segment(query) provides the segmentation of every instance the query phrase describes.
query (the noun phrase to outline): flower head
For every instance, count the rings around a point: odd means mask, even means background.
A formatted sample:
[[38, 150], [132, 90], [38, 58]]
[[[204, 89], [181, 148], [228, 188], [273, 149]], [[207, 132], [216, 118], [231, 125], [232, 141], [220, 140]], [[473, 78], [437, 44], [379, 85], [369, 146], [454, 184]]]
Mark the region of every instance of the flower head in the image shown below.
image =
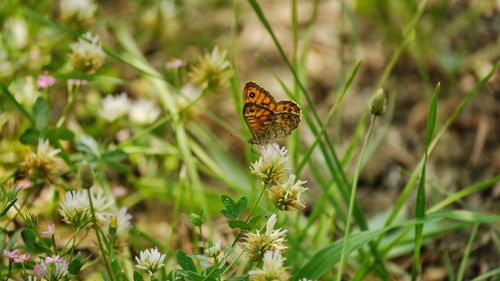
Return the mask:
[[9, 251], [5, 249], [3, 251], [3, 256], [13, 260], [18, 257], [17, 254], [18, 250], [15, 250]]
[[262, 234], [258, 229], [256, 233], [248, 233], [245, 241], [244, 245], [247, 250], [247, 256], [251, 259], [255, 261], [259, 261], [263, 258], [264, 253], [270, 250], [276, 250], [283, 251], [287, 249], [287, 247], [285, 244], [285, 237], [287, 230], [282, 229], [278, 229], [274, 230], [274, 226], [277, 220], [276, 214], [273, 214], [268, 220], [266, 224], [266, 231]]
[[49, 75], [43, 74], [44, 75], [39, 75], [37, 78], [37, 84], [39, 88], [44, 89], [45, 89], [55, 84], [56, 81], [55, 77]]
[[285, 211], [291, 210], [295, 210], [301, 208], [305, 206], [301, 198], [302, 193], [308, 189], [302, 186], [307, 182], [301, 180], [295, 181], [296, 177], [295, 175], [290, 175], [288, 182], [280, 183], [270, 188], [269, 193], [270, 198], [275, 204], [278, 209]]
[[81, 227], [85, 227], [89, 223], [91, 218], [90, 205], [88, 200], [88, 196], [86, 191], [68, 191], [63, 199], [60, 203], [59, 212], [63, 218], [63, 221], [70, 224]]
[[58, 171], [58, 163], [59, 159], [55, 156], [61, 151], [58, 149], [53, 149], [49, 144], [48, 140], [39, 139], [39, 141], [36, 153], [32, 153], [26, 156], [25, 160], [21, 164], [26, 175], [32, 178], [43, 178], [50, 182], [54, 180], [56, 175]]
[[132, 217], [128, 212], [127, 214], [127, 209], [123, 206], [119, 211], [114, 214], [112, 218], [116, 218], [116, 225], [112, 226], [115, 228], [117, 234], [119, 235], [123, 235], [125, 236], [131, 228], [132, 226], [130, 222], [132, 218]]
[[154, 101], [145, 99], [140, 99], [132, 103], [129, 113], [129, 119], [134, 123], [141, 125], [147, 125], [153, 123], [159, 116], [161, 112]]
[[105, 56], [100, 44], [98, 36], [92, 36], [92, 34], [88, 32], [89, 33], [84, 34], [82, 38], [79, 38], [78, 42], [74, 43], [70, 45], [72, 52], [70, 55], [70, 61], [74, 69], [77, 71], [83, 72], [90, 75], [95, 73], [101, 66], [104, 60]]
[[201, 57], [197, 64], [193, 66], [189, 75], [192, 82], [197, 85], [207, 88], [216, 89], [223, 86], [226, 86], [232, 73], [231, 69], [231, 65], [226, 58], [227, 54], [227, 50], [221, 51], [216, 46], [211, 53], [208, 53]]
[[90, 25], [94, 19], [94, 15], [97, 9], [97, 5], [91, 0], [60, 0], [60, 7], [61, 19], [66, 22], [71, 23], [75, 25], [80, 27], [84, 27]]
[[251, 166], [251, 172], [262, 180], [266, 184], [275, 185], [284, 181], [287, 173], [289, 169], [288, 162], [288, 158], [286, 155], [287, 151], [285, 147], [279, 147], [279, 145], [275, 143], [271, 144], [268, 144], [264, 146], [261, 146], [260, 153], [260, 158], [255, 162]]
[[100, 108], [99, 114], [101, 117], [109, 122], [112, 122], [125, 115], [129, 112], [131, 106], [131, 102], [125, 93], [121, 93], [120, 95], [115, 96], [109, 95], [105, 97], [102, 101], [101, 110]]
[[53, 224], [49, 224], [47, 230], [41, 232], [41, 235], [44, 236], [50, 236], [54, 235], [55, 231], [55, 225]]
[[164, 266], [164, 264], [165, 254], [161, 254], [157, 249], [158, 248], [150, 248], [152, 249], [145, 250], [140, 252], [140, 258], [136, 256], [135, 258], [137, 263], [136, 267], [143, 270], [148, 272], [151, 276], [152, 275], [160, 268]]
[[14, 257], [14, 262], [17, 263], [23, 263], [31, 256], [26, 254], [22, 254], [20, 255], [15, 258]]
[[267, 251], [264, 255], [263, 261], [263, 265], [261, 269], [253, 270], [249, 272], [250, 277], [252, 281], [266, 281], [270, 280], [275, 281], [288, 281], [290, 278], [290, 274], [286, 270], [286, 268], [282, 265], [285, 259], [281, 256], [281, 252], [278, 250], [274, 251]]
[[204, 251], [205, 255], [212, 258], [217, 258], [222, 252], [221, 246], [221, 242], [218, 240], [217, 239], [214, 243]]
[[47, 280], [54, 281], [60, 280], [67, 275], [68, 271], [68, 261], [62, 259], [58, 256], [52, 258], [48, 256], [46, 259], [42, 259], [39, 264], [35, 265], [34, 271], [37, 276], [43, 278]]

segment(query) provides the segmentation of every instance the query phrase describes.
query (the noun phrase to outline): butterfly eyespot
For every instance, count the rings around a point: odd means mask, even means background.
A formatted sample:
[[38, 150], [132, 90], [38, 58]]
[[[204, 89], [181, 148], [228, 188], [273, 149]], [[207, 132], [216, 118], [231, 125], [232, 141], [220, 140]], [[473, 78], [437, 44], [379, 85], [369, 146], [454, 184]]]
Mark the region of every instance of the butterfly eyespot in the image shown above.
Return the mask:
[[248, 111], [253, 113], [255, 110], [253, 109], [248, 109], [250, 110]]
[[[252, 99], [253, 98], [255, 97], [255, 93], [254, 92], [250, 92], [249, 95]], [[252, 110], [252, 112], [253, 112], [253, 111]]]

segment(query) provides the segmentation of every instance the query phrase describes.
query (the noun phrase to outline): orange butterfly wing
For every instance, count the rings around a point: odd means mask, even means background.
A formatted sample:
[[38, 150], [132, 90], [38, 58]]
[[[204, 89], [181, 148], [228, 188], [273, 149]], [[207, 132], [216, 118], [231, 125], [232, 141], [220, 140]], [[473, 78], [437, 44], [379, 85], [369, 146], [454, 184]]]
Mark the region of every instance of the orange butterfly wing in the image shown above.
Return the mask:
[[274, 112], [268, 108], [257, 104], [252, 102], [249, 102], [244, 105], [243, 111], [243, 115], [246, 122], [248, 126], [254, 137], [257, 137], [263, 126], [266, 122], [274, 116]]
[[272, 142], [276, 139], [288, 136], [291, 132], [299, 126], [300, 122], [300, 107], [292, 101], [281, 101], [277, 103], [272, 95], [266, 90], [253, 82], [247, 82], [243, 92], [243, 103], [244, 101], [243, 114], [244, 118], [253, 136], [249, 141], [252, 144], [256, 144], [260, 145]]
[[276, 107], [276, 102], [273, 96], [266, 90], [260, 86], [255, 83], [250, 81], [245, 84], [243, 95], [243, 104], [251, 103], [255, 103], [255, 104], [264, 106], [273, 111]]

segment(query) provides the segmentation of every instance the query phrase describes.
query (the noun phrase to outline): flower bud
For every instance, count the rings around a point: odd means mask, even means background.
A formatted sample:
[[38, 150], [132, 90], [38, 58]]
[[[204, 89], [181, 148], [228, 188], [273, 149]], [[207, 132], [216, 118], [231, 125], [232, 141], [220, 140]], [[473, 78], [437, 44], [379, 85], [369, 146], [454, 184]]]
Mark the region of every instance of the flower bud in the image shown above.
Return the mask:
[[82, 188], [87, 189], [92, 187], [93, 185], [94, 179], [94, 175], [92, 169], [87, 161], [84, 161], [80, 167], [78, 173]]
[[386, 112], [387, 106], [387, 99], [383, 89], [379, 89], [376, 94], [372, 97], [370, 104], [370, 110], [372, 114], [376, 116], [380, 116], [384, 114]]

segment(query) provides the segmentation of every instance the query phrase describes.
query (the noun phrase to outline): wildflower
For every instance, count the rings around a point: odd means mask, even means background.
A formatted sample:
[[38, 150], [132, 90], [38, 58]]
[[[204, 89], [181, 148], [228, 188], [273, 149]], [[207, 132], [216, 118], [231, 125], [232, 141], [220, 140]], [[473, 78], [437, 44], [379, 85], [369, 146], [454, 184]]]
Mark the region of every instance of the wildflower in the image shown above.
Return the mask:
[[54, 235], [55, 231], [55, 225], [53, 224], [49, 224], [47, 230], [41, 232], [41, 235], [46, 236], [50, 236]]
[[28, 179], [23, 179], [25, 180], [18, 181], [16, 185], [15, 184], [15, 189], [19, 191], [21, 189], [25, 187], [27, 187], [31, 185], [32, 183], [32, 181]]
[[277, 219], [274, 213], [268, 220], [266, 226], [266, 230], [263, 234], [258, 229], [256, 233], [248, 233], [245, 241], [244, 245], [247, 249], [247, 256], [251, 259], [255, 261], [261, 260], [265, 252], [272, 250], [276, 250], [283, 251], [287, 249], [284, 236], [288, 230], [280, 229], [274, 230], [274, 226]]
[[204, 251], [205, 255], [212, 258], [216, 258], [220, 255], [222, 251], [221, 246], [221, 242], [218, 240], [216, 240], [211, 246]]
[[80, 227], [84, 227], [90, 222], [91, 216], [90, 207], [88, 199], [87, 193], [83, 191], [67, 191], [64, 198], [60, 203], [59, 212], [63, 218], [64, 222]]
[[100, 188], [93, 187], [90, 190], [92, 202], [94, 209], [96, 218], [99, 223], [107, 223], [108, 219], [112, 214], [113, 210], [113, 201], [105, 195], [104, 190]]
[[264, 254], [263, 263], [262, 269], [252, 270], [249, 273], [251, 281], [270, 281], [268, 280], [277, 281], [288, 281], [290, 278], [290, 274], [286, 270], [286, 268], [282, 265], [285, 259], [281, 256], [281, 252], [278, 250], [274, 251], [268, 251]]
[[54, 281], [60, 280], [68, 274], [68, 261], [62, 259], [58, 256], [54, 257], [55, 258], [48, 257], [44, 260], [42, 259], [39, 264], [36, 264], [34, 270], [35, 274], [39, 277], [41, 277], [47, 280]]
[[14, 262], [17, 263], [24, 263], [30, 256], [31, 255], [23, 254], [21, 255], [20, 255], [15, 258], [14, 257]]
[[288, 164], [288, 158], [286, 155], [287, 151], [285, 147], [280, 148], [278, 144], [272, 143], [274, 144], [268, 144], [260, 147], [260, 158], [255, 162], [251, 166], [251, 172], [262, 180], [266, 184], [275, 185], [284, 181], [286, 175], [289, 169]]
[[223, 86], [227, 85], [231, 74], [232, 74], [231, 68], [231, 64], [226, 59], [227, 54], [226, 50], [220, 52], [218, 47], [215, 47], [211, 53], [205, 54], [191, 70], [189, 76], [192, 82], [197, 85], [207, 88], [216, 89]]
[[136, 267], [143, 270], [147, 271], [151, 276], [160, 268], [164, 266], [164, 264], [165, 254], [161, 254], [157, 249], [158, 248], [150, 248], [152, 249], [145, 250], [140, 252], [140, 258], [136, 256], [135, 258], [137, 263]]
[[69, 23], [74, 23], [76, 26], [83, 27], [90, 25], [94, 19], [94, 15], [97, 9], [97, 5], [91, 0], [60, 0], [60, 15], [62, 20]]
[[49, 144], [48, 140], [39, 139], [39, 141], [36, 153], [32, 153], [27, 156], [21, 164], [26, 175], [32, 178], [44, 178], [50, 182], [54, 180], [58, 170], [58, 163], [59, 159], [55, 156], [61, 151], [58, 149], [53, 149]]
[[376, 94], [372, 97], [370, 104], [370, 110], [373, 115], [378, 116], [382, 115], [386, 112], [387, 106], [387, 99], [383, 90], [384, 89], [379, 89]]
[[131, 104], [129, 99], [125, 93], [121, 93], [120, 95], [116, 96], [109, 95], [105, 97], [102, 101], [102, 105], [99, 114], [101, 117], [109, 122], [112, 122], [125, 115], [130, 111]]
[[161, 112], [153, 100], [140, 99], [134, 102], [133, 102], [129, 112], [129, 119], [134, 123], [141, 125], [147, 125], [153, 123], [159, 116]]
[[74, 69], [77, 71], [83, 72], [90, 75], [95, 73], [101, 66], [105, 58], [104, 53], [98, 41], [100, 37], [96, 36], [91, 36], [93, 35], [88, 32], [76, 42], [70, 45], [72, 52], [70, 55], [70, 61]]
[[180, 59], [174, 59], [170, 61], [169, 60], [166, 64], [166, 67], [171, 69], [174, 68], [179, 68], [185, 65], [186, 64], [185, 61], [184, 61]]
[[17, 254], [18, 250], [15, 250], [9, 251], [5, 249], [3, 251], [3, 256], [13, 260], [18, 257]]
[[278, 209], [285, 211], [291, 210], [295, 210], [301, 208], [305, 206], [301, 198], [302, 193], [308, 189], [302, 186], [306, 181], [299, 180], [295, 182], [296, 176], [291, 174], [288, 181], [283, 183], [280, 183], [270, 188], [269, 193], [270, 198], [275, 204]]
[[61, 256], [60, 258], [59, 255], [57, 255], [53, 257], [48, 257], [46, 258], [46, 262], [61, 262], [62, 260]]
[[124, 206], [119, 211], [114, 214], [112, 218], [116, 218], [116, 224], [114, 225], [113, 226], [116, 231], [116, 232], [119, 236], [120, 234], [124, 235], [128, 233], [132, 226], [130, 222], [132, 218], [132, 217], [128, 212], [127, 214], [127, 210]]
[[39, 75], [37, 78], [37, 84], [39, 88], [44, 89], [45, 89], [55, 84], [56, 81], [55, 77], [49, 75], [43, 74], [44, 75]]

